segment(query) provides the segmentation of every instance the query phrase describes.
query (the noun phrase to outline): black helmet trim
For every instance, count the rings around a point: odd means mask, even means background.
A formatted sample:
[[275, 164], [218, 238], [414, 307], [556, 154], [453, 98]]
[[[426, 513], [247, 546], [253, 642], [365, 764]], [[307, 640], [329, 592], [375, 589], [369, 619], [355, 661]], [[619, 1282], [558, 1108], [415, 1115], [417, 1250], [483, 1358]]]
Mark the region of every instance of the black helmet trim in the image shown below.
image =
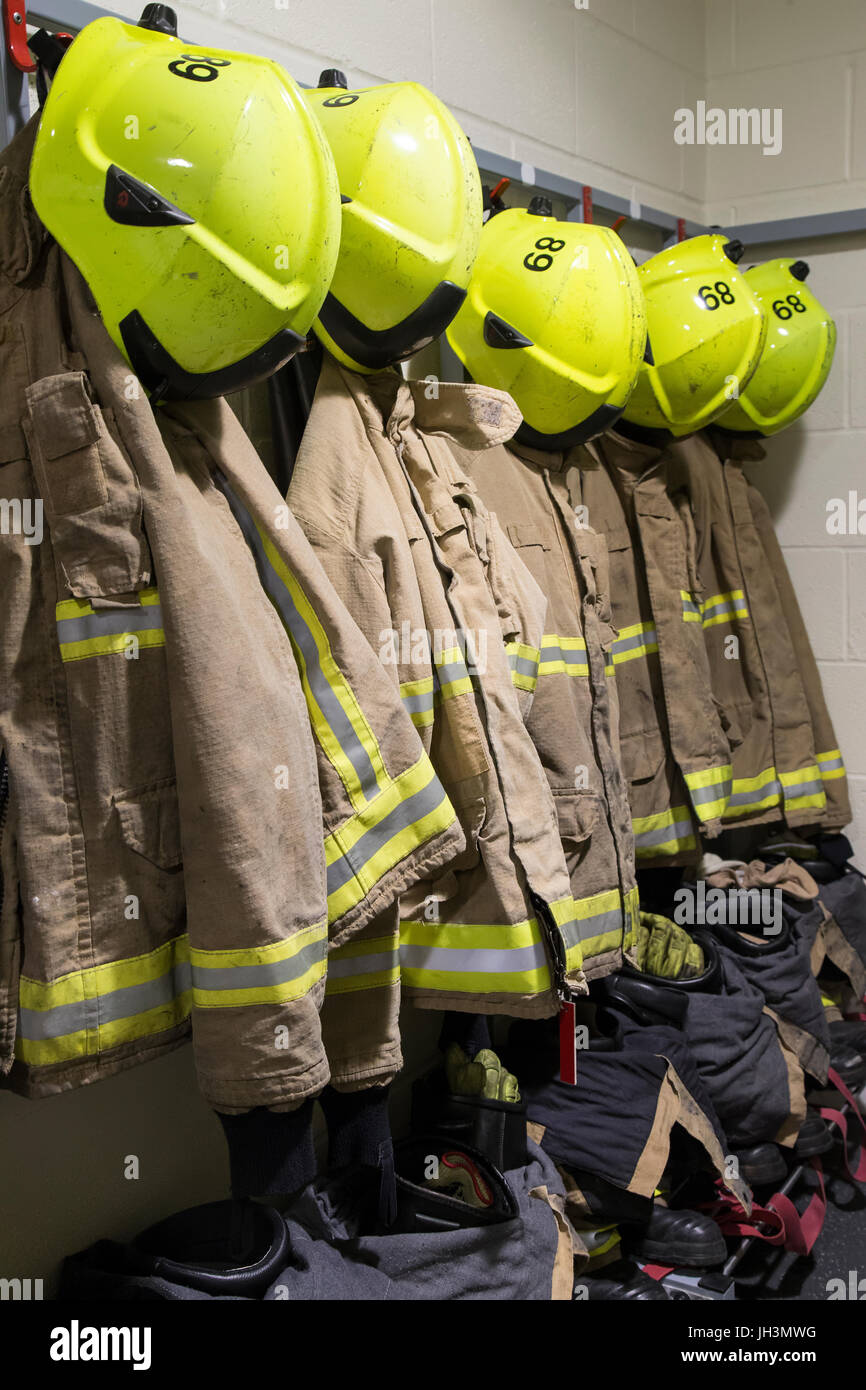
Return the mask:
[[412, 355], [439, 337], [458, 311], [466, 296], [467, 291], [444, 279], [422, 303], [397, 325], [381, 330], [371, 329], [358, 319], [330, 292], [327, 296], [318, 317], [322, 327], [345, 354], [371, 371], [381, 370]]
[[121, 169], [112, 163], [107, 169], [104, 194], [104, 208], [109, 217], [118, 224], [131, 226], [157, 228], [178, 225], [193, 225], [195, 220], [152, 188]]
[[602, 403], [587, 419], [571, 429], [557, 434], [545, 434], [534, 429], [524, 420], [514, 436], [517, 441], [529, 447], [549, 451], [565, 450], [586, 442], [611, 428], [620, 418], [624, 408]]
[[483, 327], [483, 334], [484, 342], [490, 347], [501, 350], [510, 350], [533, 346], [533, 342], [510, 324], [492, 311], [488, 311], [485, 317]]
[[282, 329], [258, 349], [228, 366], [207, 373], [191, 373], [180, 366], [150, 329], [138, 311], [133, 311], [120, 322], [119, 329], [128, 358], [144, 387], [158, 399], [182, 400], [197, 399], [210, 399], [244, 389], [268, 378], [283, 366], [305, 343], [305, 338], [289, 329]]

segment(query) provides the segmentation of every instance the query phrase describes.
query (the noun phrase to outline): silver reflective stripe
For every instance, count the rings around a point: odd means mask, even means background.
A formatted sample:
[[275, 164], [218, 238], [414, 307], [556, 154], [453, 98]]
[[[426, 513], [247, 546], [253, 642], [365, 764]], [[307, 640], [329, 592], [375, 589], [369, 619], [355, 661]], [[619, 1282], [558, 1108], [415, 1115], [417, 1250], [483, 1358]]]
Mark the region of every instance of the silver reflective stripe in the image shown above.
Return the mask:
[[34, 1041], [60, 1037], [144, 1013], [163, 1004], [170, 1003], [191, 988], [191, 974], [188, 962], [178, 962], [172, 969], [155, 979], [82, 1000], [60, 1005], [44, 1011], [21, 1008], [19, 1012], [19, 1032], [23, 1038]]
[[400, 944], [400, 960], [402, 968], [429, 971], [433, 970], [459, 974], [520, 974], [548, 967], [543, 944], [539, 941], [533, 945], [500, 951], [490, 948], [451, 948], [420, 945]]
[[693, 837], [695, 832], [693, 824], [690, 819], [673, 821], [670, 825], [641, 832], [635, 834], [635, 844], [637, 848], [646, 848], [663, 844], [672, 841], [679, 841]]
[[733, 616], [738, 609], [745, 610], [745, 604], [740, 601], [724, 601], [702, 608], [702, 618], [705, 620], [709, 618], [722, 615], [729, 616]]
[[542, 645], [539, 665], [552, 661], [561, 661], [567, 666], [578, 666], [587, 664], [587, 655], [585, 646], [578, 649], [563, 648], [557, 645]]
[[[706, 787], [689, 787], [692, 802], [696, 805], [701, 805], [725, 799], [730, 795], [731, 781], [729, 777], [722, 781]], [[688, 784], [688, 776], [686, 780]]]
[[160, 605], [151, 605], [119, 609], [106, 610], [74, 618], [62, 618], [57, 620], [57, 629], [60, 642], [66, 644], [104, 636], [149, 630], [162, 629], [162, 616]]
[[657, 629], [650, 624], [646, 631], [624, 638], [618, 638], [614, 641], [612, 650], [614, 654], [652, 644], [657, 644]]
[[537, 678], [538, 672], [538, 662], [522, 657], [515, 653], [510, 653], [508, 656], [509, 664], [512, 670], [533, 679]]
[[433, 664], [433, 673], [437, 686], [443, 686], [468, 677], [469, 672], [463, 659], [459, 657], [457, 659], [440, 665]]
[[341, 749], [352, 765], [367, 799], [375, 797], [379, 791], [376, 775], [369, 757], [323, 672], [315, 639], [283, 582], [275, 572], [264, 550], [260, 536], [252, 519], [235, 495], [222, 474], [215, 470], [212, 479], [224, 495], [255, 559], [263, 588], [277, 609], [287, 630], [303, 655], [307, 678], [314, 697]]
[[740, 792], [734, 791], [728, 799], [728, 809], [752, 805], [761, 803], [766, 797], [781, 794], [782, 790], [781, 784], [777, 780], [773, 780], [756, 789]]
[[828, 758], [819, 754], [817, 759], [820, 771], [823, 773], [831, 770], [844, 768], [844, 762], [841, 755], [833, 758]]
[[401, 802], [377, 824], [368, 829], [350, 849], [327, 866], [327, 893], [329, 897], [354, 877], [361, 876], [367, 864], [380, 849], [399, 832], [428, 814], [440, 806], [445, 796], [444, 789], [435, 775], [426, 785], [407, 799]]
[[699, 606], [691, 599], [684, 598], [682, 601], [683, 612], [695, 614], [697, 617], [701, 617], [701, 611]]
[[402, 695], [402, 701], [404, 706], [409, 713], [422, 713], [434, 709], [434, 693], [432, 689], [425, 692]]
[[621, 908], [615, 908], [587, 917], [573, 920], [560, 924], [559, 929], [567, 947], [578, 945], [591, 938], [602, 935], [609, 931], [621, 931], [623, 926], [623, 913]]
[[206, 966], [196, 963], [192, 965], [192, 983], [195, 991], [219, 991], [264, 988], [278, 985], [303, 977], [311, 967], [324, 959], [327, 949], [327, 942], [324, 938], [309, 943], [295, 954], [282, 960], [245, 966], [228, 967]]
[[393, 951], [369, 955], [357, 956], [346, 959], [341, 959], [330, 956], [328, 962], [328, 979], [347, 978], [396, 968], [399, 964], [399, 954], [396, 946]]
[[817, 780], [811, 779], [800, 781], [791, 781], [783, 784], [783, 794], [787, 797], [797, 797], [810, 794], [823, 794], [824, 790], [822, 780]]

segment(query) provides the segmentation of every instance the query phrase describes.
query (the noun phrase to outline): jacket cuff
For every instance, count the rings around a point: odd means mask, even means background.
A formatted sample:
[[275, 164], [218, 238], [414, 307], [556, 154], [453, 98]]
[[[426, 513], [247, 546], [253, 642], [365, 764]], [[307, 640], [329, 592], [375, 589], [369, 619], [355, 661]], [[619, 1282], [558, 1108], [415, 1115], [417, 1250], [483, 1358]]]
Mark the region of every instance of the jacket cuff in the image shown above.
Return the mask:
[[292, 1112], [275, 1112], [262, 1107], [234, 1115], [217, 1112], [224, 1131], [229, 1151], [231, 1190], [235, 1198], [271, 1195], [290, 1195], [314, 1180], [317, 1168], [312, 1129], [314, 1100], [310, 1098]]

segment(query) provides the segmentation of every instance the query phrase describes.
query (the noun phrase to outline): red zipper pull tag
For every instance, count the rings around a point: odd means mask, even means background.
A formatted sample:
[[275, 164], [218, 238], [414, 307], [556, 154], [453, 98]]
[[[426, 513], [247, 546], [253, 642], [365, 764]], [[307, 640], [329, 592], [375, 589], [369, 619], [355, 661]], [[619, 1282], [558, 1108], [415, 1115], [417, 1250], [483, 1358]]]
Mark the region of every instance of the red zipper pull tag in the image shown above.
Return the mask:
[[561, 1003], [559, 1018], [560, 1056], [560, 1079], [564, 1084], [577, 1085], [576, 1008], [574, 1002], [569, 1000]]

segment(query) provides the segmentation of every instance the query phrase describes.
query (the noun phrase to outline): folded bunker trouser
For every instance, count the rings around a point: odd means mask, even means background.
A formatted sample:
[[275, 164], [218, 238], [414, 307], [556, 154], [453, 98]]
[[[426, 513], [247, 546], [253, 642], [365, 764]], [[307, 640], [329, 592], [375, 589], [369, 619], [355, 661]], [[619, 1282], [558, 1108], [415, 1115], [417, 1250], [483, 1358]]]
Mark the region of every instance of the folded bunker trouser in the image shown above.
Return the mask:
[[811, 943], [824, 915], [818, 905], [782, 900], [782, 912], [768, 930], [779, 933], [759, 939], [751, 930], [722, 925], [710, 927], [722, 947], [732, 953], [743, 976], [759, 990], [785, 1044], [795, 1055], [802, 1068], [821, 1083], [826, 1081], [829, 1058], [830, 1036], [819, 989], [811, 969]]
[[688, 1004], [683, 1028], [692, 1056], [730, 1143], [734, 1149], [772, 1140], [785, 1145], [793, 1145], [805, 1114], [804, 1072], [793, 1051], [789, 1048], [760, 988], [741, 970], [739, 955], [699, 930], [698, 937], [705, 952], [707, 971], [696, 979], [664, 982], [687, 994]]
[[[512, 1069], [518, 1066], [522, 1092], [530, 1121], [545, 1126], [542, 1147], [565, 1171], [588, 1175], [645, 1202], [651, 1199], [668, 1165], [677, 1125], [703, 1149], [706, 1164], [726, 1181], [722, 1132], [715, 1114], [707, 1112], [682, 1079], [674, 1064], [665, 1055], [652, 1051], [652, 1042], [598, 1039], [578, 1051], [576, 1085], [565, 1084], [558, 1079], [556, 1038], [544, 1024], [514, 1024], [506, 1058]], [[672, 1030], [662, 1030], [666, 1041], [673, 1043]]]

